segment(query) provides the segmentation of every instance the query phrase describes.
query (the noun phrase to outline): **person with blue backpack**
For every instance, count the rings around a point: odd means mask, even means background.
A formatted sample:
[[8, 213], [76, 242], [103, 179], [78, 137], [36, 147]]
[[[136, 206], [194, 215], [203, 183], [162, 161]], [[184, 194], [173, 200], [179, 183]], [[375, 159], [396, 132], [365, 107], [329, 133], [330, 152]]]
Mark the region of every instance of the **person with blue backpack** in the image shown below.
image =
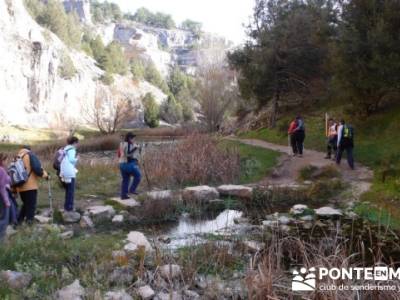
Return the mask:
[[75, 189], [76, 185], [76, 179], [77, 171], [76, 166], [78, 162], [77, 148], [79, 143], [79, 139], [74, 136], [67, 139], [67, 145], [62, 150], [62, 155], [60, 165], [60, 171], [59, 175], [61, 179], [64, 184], [65, 190], [65, 198], [64, 207], [65, 211], [70, 212], [74, 210]]
[[353, 155], [354, 141], [354, 131], [352, 126], [345, 123], [345, 120], [341, 120], [338, 129], [337, 151], [336, 162], [339, 166], [344, 151], [346, 151], [347, 159], [349, 167], [354, 170], [354, 159]]
[[[126, 134], [124, 142], [120, 144], [119, 155], [120, 170], [122, 178], [120, 198], [123, 200], [129, 199], [129, 194], [137, 195], [137, 187], [139, 186], [141, 179], [141, 174], [139, 166], [139, 157], [141, 149], [134, 141], [135, 135], [131, 132]], [[131, 177], [134, 178], [130, 186]]]

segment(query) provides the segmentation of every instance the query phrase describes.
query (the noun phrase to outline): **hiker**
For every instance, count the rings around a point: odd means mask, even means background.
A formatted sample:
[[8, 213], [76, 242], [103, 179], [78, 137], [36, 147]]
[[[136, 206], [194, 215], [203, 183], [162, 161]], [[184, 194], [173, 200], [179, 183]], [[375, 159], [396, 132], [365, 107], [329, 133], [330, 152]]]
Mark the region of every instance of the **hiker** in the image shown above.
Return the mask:
[[336, 159], [337, 149], [338, 128], [338, 125], [331, 117], [328, 121], [327, 141], [327, 154], [324, 159], [331, 159], [333, 152], [333, 157], [334, 161]]
[[[128, 194], [138, 195], [137, 194], [136, 190], [141, 180], [141, 173], [139, 168], [138, 161], [140, 153], [140, 147], [136, 144], [134, 142], [135, 135], [131, 132], [130, 132], [125, 135], [125, 140], [122, 146], [121, 156], [119, 160], [120, 166], [120, 170], [122, 178], [121, 188], [121, 192], [120, 196], [123, 201], [130, 198]], [[135, 178], [130, 186], [130, 182], [132, 176]]]
[[297, 127], [297, 123], [295, 118], [290, 124], [289, 127], [288, 132], [290, 144], [292, 148], [292, 155], [295, 156], [296, 156], [298, 152], [297, 145], [295, 138], [295, 131], [294, 131]]
[[67, 138], [67, 146], [63, 147], [64, 155], [60, 165], [60, 176], [65, 188], [65, 195], [64, 210], [69, 212], [74, 210], [74, 202], [76, 181], [76, 177], [77, 171], [76, 166], [79, 158], [77, 154], [77, 148], [79, 143], [79, 139], [74, 136]]
[[296, 144], [297, 152], [299, 157], [302, 157], [303, 153], [303, 150], [304, 146], [303, 146], [305, 138], [305, 127], [303, 118], [301, 116], [297, 116], [295, 122], [296, 120], [296, 128], [294, 128], [293, 132], [295, 144]]
[[343, 152], [346, 151], [347, 159], [349, 167], [354, 170], [354, 160], [353, 156], [354, 140], [354, 135], [352, 126], [346, 124], [344, 120], [341, 120], [338, 129], [337, 147], [338, 147], [337, 153], [336, 162], [338, 165], [340, 164]]
[[8, 192], [10, 188], [11, 180], [5, 168], [5, 162], [8, 157], [0, 152], [0, 241], [2, 240], [5, 234], [7, 227], [9, 223], [10, 216], [11, 202], [8, 195]]
[[20, 224], [25, 221], [28, 223], [32, 223], [34, 219], [36, 209], [38, 192], [39, 187], [38, 182], [39, 178], [41, 178], [49, 180], [49, 176], [47, 172], [42, 169], [41, 163], [37, 156], [32, 152], [30, 146], [25, 146], [18, 152], [17, 159], [20, 158], [23, 162], [23, 164], [28, 175], [26, 182], [20, 185], [15, 187], [17, 193], [20, 195], [22, 203], [23, 203], [18, 217], [18, 223]]

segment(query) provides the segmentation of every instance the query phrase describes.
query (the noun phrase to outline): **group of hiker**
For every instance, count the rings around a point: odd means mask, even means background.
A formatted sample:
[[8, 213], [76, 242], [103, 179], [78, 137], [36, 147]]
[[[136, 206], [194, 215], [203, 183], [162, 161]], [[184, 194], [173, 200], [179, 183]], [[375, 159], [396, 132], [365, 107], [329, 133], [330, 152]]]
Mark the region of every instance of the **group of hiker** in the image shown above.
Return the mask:
[[[50, 180], [50, 174], [43, 169], [41, 162], [38, 157], [29, 146], [23, 146], [18, 153], [11, 164], [7, 166], [7, 155], [0, 153], [0, 240], [1, 240], [8, 225], [14, 225], [16, 226], [25, 222], [31, 224], [34, 220], [37, 203], [39, 184], [40, 179]], [[53, 163], [53, 167], [60, 182], [65, 190], [64, 209], [66, 213], [74, 211], [74, 204], [77, 169], [77, 165], [79, 158], [77, 152], [79, 141], [78, 137], [72, 136], [67, 139], [67, 144], [56, 152]], [[130, 199], [129, 195], [136, 195], [136, 190], [141, 180], [141, 174], [139, 166], [139, 158], [141, 150], [140, 146], [134, 142], [135, 135], [129, 131], [123, 138], [118, 149], [119, 166], [122, 179], [120, 196], [122, 200]], [[19, 210], [16, 199], [19, 194], [22, 204]], [[130, 182], [133, 176], [133, 183]]]
[[[352, 170], [354, 167], [354, 160], [353, 156], [354, 140], [353, 126], [347, 124], [343, 119], [339, 122], [330, 117], [327, 123], [326, 138], [327, 136], [327, 153], [325, 157], [327, 159], [333, 159], [339, 166], [344, 152], [346, 153], [348, 164]], [[304, 120], [301, 116], [297, 116], [289, 125], [288, 134], [293, 156], [302, 157], [303, 153], [305, 136], [305, 124]]]

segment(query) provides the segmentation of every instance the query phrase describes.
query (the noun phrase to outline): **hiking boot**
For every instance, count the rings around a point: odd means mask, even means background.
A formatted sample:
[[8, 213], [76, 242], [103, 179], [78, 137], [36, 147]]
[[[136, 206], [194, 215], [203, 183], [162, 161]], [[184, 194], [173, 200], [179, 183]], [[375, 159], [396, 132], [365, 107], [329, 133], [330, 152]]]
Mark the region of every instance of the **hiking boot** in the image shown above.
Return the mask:
[[325, 159], [331, 159], [331, 156], [328, 155], [323, 158]]
[[301, 158], [303, 157], [303, 154], [299, 154], [298, 157]]

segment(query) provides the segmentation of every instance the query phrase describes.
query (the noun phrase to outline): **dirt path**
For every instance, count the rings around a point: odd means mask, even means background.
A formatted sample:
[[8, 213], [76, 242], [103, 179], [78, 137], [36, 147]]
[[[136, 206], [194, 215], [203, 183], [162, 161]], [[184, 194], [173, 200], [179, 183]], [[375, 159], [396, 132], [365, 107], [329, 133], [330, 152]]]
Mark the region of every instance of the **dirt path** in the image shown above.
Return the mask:
[[348, 165], [346, 159], [343, 159], [341, 165], [337, 166], [335, 162], [331, 160], [325, 159], [325, 153], [313, 150], [305, 149], [303, 157], [294, 157], [290, 155], [290, 150], [288, 146], [279, 145], [256, 139], [248, 139], [230, 138], [242, 143], [277, 151], [283, 153], [279, 163], [270, 176], [262, 180], [261, 184], [276, 185], [285, 185], [296, 184], [299, 173], [301, 169], [309, 165], [313, 165], [319, 168], [330, 165], [336, 167], [340, 172], [344, 181], [351, 184], [351, 196], [352, 200], [357, 200], [361, 194], [369, 190], [373, 176], [372, 170], [360, 164], [356, 163], [355, 170], [351, 170]]

